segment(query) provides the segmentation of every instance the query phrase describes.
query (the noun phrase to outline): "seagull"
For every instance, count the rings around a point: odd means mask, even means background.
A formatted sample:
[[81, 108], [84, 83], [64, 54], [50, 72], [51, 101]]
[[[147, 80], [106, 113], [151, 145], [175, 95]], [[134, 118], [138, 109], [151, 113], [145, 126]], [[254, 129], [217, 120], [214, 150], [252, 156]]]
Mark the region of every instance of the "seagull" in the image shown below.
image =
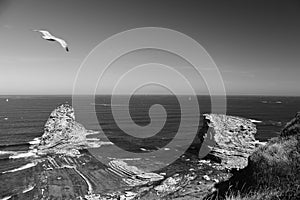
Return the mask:
[[32, 30], [38, 32], [39, 32], [43, 34], [42, 38], [49, 41], [55, 41], [59, 43], [67, 52], [69, 51], [67, 43], [62, 39], [56, 37], [52, 35], [51, 34], [49, 31], [43, 30]]

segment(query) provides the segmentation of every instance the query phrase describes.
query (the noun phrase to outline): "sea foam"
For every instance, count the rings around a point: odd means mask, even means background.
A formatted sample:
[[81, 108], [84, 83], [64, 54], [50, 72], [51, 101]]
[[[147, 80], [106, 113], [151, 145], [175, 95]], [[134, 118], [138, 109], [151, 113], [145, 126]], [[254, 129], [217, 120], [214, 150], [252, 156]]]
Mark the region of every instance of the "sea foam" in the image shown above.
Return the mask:
[[248, 119], [253, 123], [262, 123], [262, 121], [254, 119]]
[[2, 174], [14, 172], [19, 171], [33, 167], [37, 165], [37, 163], [28, 163], [28, 164], [21, 166], [21, 167], [10, 170], [3, 172], [2, 173]]
[[34, 189], [35, 186], [31, 186], [26, 189], [22, 191], [22, 193], [26, 193]]
[[27, 152], [23, 152], [21, 153], [15, 152], [13, 155], [9, 156], [9, 159], [17, 159], [22, 158], [33, 157], [37, 157], [36, 152], [37, 151], [29, 151]]

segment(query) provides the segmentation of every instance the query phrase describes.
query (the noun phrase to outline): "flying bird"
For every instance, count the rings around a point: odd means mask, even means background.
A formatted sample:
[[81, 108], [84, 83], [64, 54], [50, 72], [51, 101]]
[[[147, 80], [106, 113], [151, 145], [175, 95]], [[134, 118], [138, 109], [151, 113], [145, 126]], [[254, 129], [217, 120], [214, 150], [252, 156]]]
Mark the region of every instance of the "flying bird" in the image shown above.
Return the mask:
[[50, 41], [55, 41], [59, 43], [67, 52], [69, 51], [67, 43], [62, 39], [56, 37], [52, 35], [49, 31], [43, 30], [32, 30], [38, 32], [39, 32], [43, 34], [42, 37], [44, 39]]

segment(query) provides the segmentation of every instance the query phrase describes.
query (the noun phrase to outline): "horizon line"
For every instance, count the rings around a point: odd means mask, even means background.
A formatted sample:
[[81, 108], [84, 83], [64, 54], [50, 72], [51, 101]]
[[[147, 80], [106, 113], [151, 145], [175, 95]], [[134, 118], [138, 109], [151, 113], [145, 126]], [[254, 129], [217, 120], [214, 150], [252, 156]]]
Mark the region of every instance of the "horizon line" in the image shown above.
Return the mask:
[[[219, 95], [201, 94], [196, 94], [196, 96], [237, 96], [253, 96], [272, 97], [300, 97], [300, 95], [280, 95], [256, 94], [233, 94]], [[72, 94], [0, 94], [0, 97], [17, 96], [58, 96], [71, 97], [74, 95]], [[135, 94], [130, 96], [174, 96], [171, 94], [163, 94], [159, 93], [157, 94]], [[97, 94], [93, 95], [87, 94], [80, 94], [75, 96], [113, 96], [110, 94]], [[193, 96], [193, 94], [179, 94], [175, 96]], [[128, 96], [131, 94], [113, 94], [116, 96]]]

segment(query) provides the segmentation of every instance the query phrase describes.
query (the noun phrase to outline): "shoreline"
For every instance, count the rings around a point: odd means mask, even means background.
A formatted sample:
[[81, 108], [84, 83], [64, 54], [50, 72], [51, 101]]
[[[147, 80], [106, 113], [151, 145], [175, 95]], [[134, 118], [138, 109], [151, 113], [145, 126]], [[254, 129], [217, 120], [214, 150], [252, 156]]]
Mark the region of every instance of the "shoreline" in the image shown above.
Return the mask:
[[[158, 199], [170, 198], [184, 196], [186, 197], [196, 195], [203, 197], [214, 193], [216, 185], [230, 179], [233, 175], [232, 171], [237, 170], [243, 170], [248, 164], [248, 158], [258, 147], [266, 144], [255, 139], [256, 127], [254, 123], [249, 119], [239, 117], [215, 114], [209, 114], [203, 115], [205, 123], [202, 130], [198, 133], [198, 137], [193, 146], [197, 149], [189, 149], [179, 158], [175, 162], [159, 171], [153, 172], [147, 172], [140, 168], [136, 167], [133, 163], [145, 162], [144, 160], [136, 158], [112, 159], [109, 165], [105, 166], [96, 159], [86, 150], [94, 144], [101, 141], [87, 138], [86, 136], [97, 133], [89, 131], [75, 121], [75, 117], [73, 113], [73, 109], [68, 105], [63, 104], [52, 112], [45, 126], [45, 132], [42, 137], [34, 139], [31, 145], [30, 151], [39, 157], [24, 155], [32, 155], [24, 153], [19, 156], [15, 155], [16, 160], [21, 159], [35, 159], [39, 161], [34, 166], [26, 167], [23, 166], [9, 173], [13, 176], [15, 172], [24, 170], [25, 174], [35, 172], [34, 182], [41, 183], [25, 193], [32, 193], [37, 195], [41, 198], [46, 198], [52, 195], [59, 197], [65, 195], [73, 196], [90, 199], [119, 198], [142, 198], [152, 197]], [[208, 156], [200, 159], [198, 153], [204, 145], [205, 143], [211, 150]], [[77, 139], [68, 141], [63, 139], [68, 136], [64, 130], [68, 130], [68, 134]], [[68, 187], [70, 192], [60, 190], [60, 188]], [[214, 143], [209, 143], [206, 138], [212, 138]], [[66, 119], [70, 119], [67, 124], [60, 123]], [[19, 196], [23, 194], [24, 189], [17, 194]], [[81, 185], [76, 189], [73, 185]], [[53, 191], [61, 191], [53, 194]]]

